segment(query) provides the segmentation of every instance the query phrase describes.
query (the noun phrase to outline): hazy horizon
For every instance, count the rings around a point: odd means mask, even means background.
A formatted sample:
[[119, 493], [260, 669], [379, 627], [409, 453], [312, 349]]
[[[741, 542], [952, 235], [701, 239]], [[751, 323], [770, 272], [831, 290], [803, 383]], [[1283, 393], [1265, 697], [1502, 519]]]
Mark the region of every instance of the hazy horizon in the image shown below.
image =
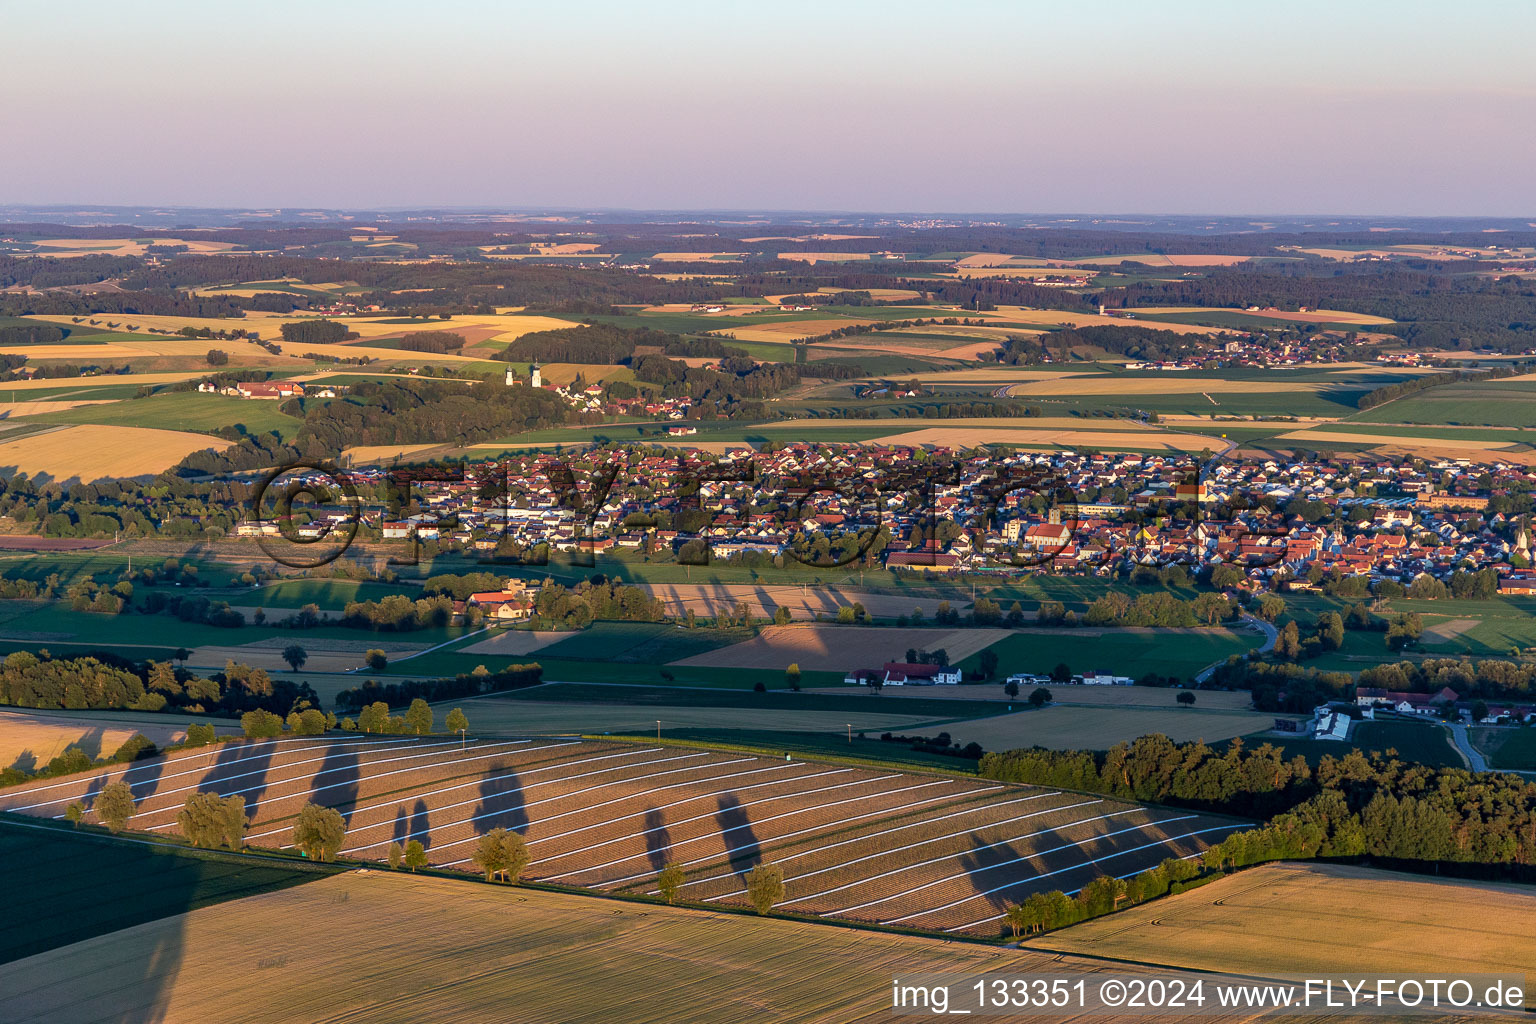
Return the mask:
[[464, 0], [428, 9], [391, 1], [360, 8], [310, 7], [283, 0], [253, 11], [159, 0], [142, 5], [15, 9], [7, 17], [16, 46], [0, 69], [0, 84], [21, 101], [0, 112], [0, 126], [22, 155], [0, 175], [0, 204], [420, 209], [499, 207], [657, 211], [932, 212], [1154, 210], [1163, 215], [1208, 215], [1211, 211], [1350, 210], [1309, 216], [1519, 216], [1531, 206], [1520, 169], [1536, 161], [1536, 79], [1520, 47], [1536, 25], [1536, 7], [1501, 3], [1452, 9], [1425, 3], [1362, 2], [1343, 9], [1313, 0], [1258, 10], [1194, 0], [1156, 6], [1109, 0], [1084, 13], [1041, 2], [778, 4], [770, 12], [675, 1], [639, 7], [603, 1], [573, 10]]

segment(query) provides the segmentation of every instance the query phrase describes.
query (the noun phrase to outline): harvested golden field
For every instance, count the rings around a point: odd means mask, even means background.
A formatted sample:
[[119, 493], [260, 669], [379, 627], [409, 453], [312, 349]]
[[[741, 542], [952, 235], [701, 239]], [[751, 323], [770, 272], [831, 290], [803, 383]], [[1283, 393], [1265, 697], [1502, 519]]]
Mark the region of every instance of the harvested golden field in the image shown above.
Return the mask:
[[405, 444], [403, 445], [384, 445], [360, 446], [344, 449], [342, 454], [355, 462], [391, 461], [443, 446], [436, 444]]
[[364, 356], [386, 363], [416, 366], [429, 365], [441, 366], [479, 361], [481, 357], [460, 355], [451, 353], [426, 353], [383, 347], [369, 346], [361, 342], [356, 343], [318, 344], [284, 343], [284, 354], [300, 358], [311, 356], [332, 357], [339, 360]]
[[66, 712], [34, 712], [6, 709], [0, 712], [0, 767], [17, 765], [30, 768], [43, 766], [69, 746], [78, 746], [93, 758], [110, 755], [124, 742], [137, 733], [142, 733], [159, 747], [185, 737], [185, 721], [161, 717], [158, 722], [148, 713], [138, 718], [146, 720], [117, 721], [112, 716], [72, 715]]
[[223, 252], [236, 248], [235, 243], [197, 239], [152, 238], [140, 241], [130, 238], [110, 239], [88, 238], [39, 239], [36, 243], [40, 255], [59, 257], [70, 257], [97, 254], [107, 254], [120, 256], [143, 255], [148, 245], [186, 245], [192, 254], [201, 254]]
[[815, 588], [766, 584], [674, 583], [669, 584], [639, 584], [649, 595], [663, 601], [669, 615], [681, 616], [691, 609], [697, 614], [712, 616], [731, 611], [737, 603], [745, 603], [755, 616], [769, 618], [780, 607], [788, 607], [796, 619], [810, 619], [819, 614], [835, 615], [840, 607], [862, 602], [871, 615], [882, 618], [908, 615], [916, 608], [920, 608], [926, 617], [933, 617], [941, 600], [864, 592], [859, 589], [818, 584]]
[[982, 429], [944, 426], [909, 430], [873, 439], [868, 443], [918, 446], [922, 445], [952, 448], [971, 448], [983, 445], [1012, 445], [1062, 447], [1088, 446], [1108, 450], [1197, 452], [1213, 447], [1213, 440], [1208, 436], [1150, 429], [1128, 430], [1038, 429], [1027, 427], [995, 427]]
[[943, 349], [936, 353], [939, 357], [971, 361], [976, 361], [992, 355], [999, 348], [996, 342], [979, 341], [967, 344], [961, 344]]
[[510, 316], [497, 318], [498, 323], [483, 325], [490, 327], [503, 327], [489, 339], [496, 342], [512, 342], [526, 334], [542, 331], [555, 330], [584, 326], [571, 321], [547, 316]]
[[876, 340], [863, 340], [870, 336], [864, 336], [817, 344], [815, 351], [817, 358], [835, 360], [848, 357], [854, 358], [871, 354], [896, 355], [909, 355], [927, 359], [962, 359], [969, 362], [992, 354], [1000, 345], [999, 341], [972, 341], [925, 339], [906, 340], [896, 332], [883, 332]]
[[1161, 708], [1112, 704], [1091, 705], [1085, 704], [1061, 705], [945, 725], [957, 743], [977, 742], [988, 750], [1005, 750], [1038, 746], [1056, 750], [1107, 749], [1120, 742], [1159, 732], [1178, 742], [1202, 740], [1210, 744], [1272, 728], [1275, 715], [1237, 710], [1207, 710], [1179, 707], [1175, 702], [1175, 690], [1162, 691], [1166, 700]]
[[977, 253], [955, 260], [953, 266], [964, 268], [986, 268], [1006, 266], [1028, 267], [1045, 266], [1044, 260], [1001, 253]]
[[30, 435], [10, 442], [0, 443], [0, 473], [8, 476], [23, 471], [33, 476], [44, 474], [55, 480], [78, 480], [88, 482], [100, 479], [154, 475], [171, 468], [192, 452], [209, 448], [224, 449], [230, 442], [204, 434], [147, 428], [93, 425], [77, 425]]
[[[123, 336], [111, 342], [74, 345], [67, 343], [0, 348], [0, 353], [28, 355], [33, 360], [133, 361], [140, 366], [145, 359], [162, 360], [177, 359], [197, 364], [204, 373], [212, 372], [206, 363], [206, 352], [215, 347], [230, 355], [231, 365], [247, 366], [291, 364], [297, 362], [296, 353], [285, 350], [283, 355], [275, 355], [249, 341], [239, 340], [172, 337], [135, 331], [130, 334], [121, 330], [127, 324], [120, 324], [116, 330]], [[35, 317], [67, 324], [71, 321], [69, 317]], [[227, 328], [239, 321], [212, 321]], [[135, 317], [135, 326], [143, 327], [137, 321], [149, 318]], [[168, 369], [179, 368], [173, 363]]]
[[1235, 874], [1198, 889], [1030, 940], [1033, 947], [1163, 964], [1242, 973], [1377, 972], [1386, 975], [1444, 976], [1468, 973], [1526, 973], [1536, 961], [1536, 887], [1439, 879], [1340, 865], [1289, 863], [1267, 865]]
[[868, 326], [876, 321], [852, 319], [811, 319], [726, 327], [736, 339], [746, 341], [785, 342], [818, 335], [853, 326]]
[[86, 360], [93, 356], [119, 358], [142, 356], [194, 356], [203, 360], [210, 347], [220, 346], [235, 359], [245, 355], [243, 349], [255, 350], [251, 354], [271, 355], [258, 347], [245, 342], [213, 341], [206, 339], [164, 338], [146, 335], [143, 340], [73, 345], [67, 343], [19, 346], [0, 348], [0, 354], [16, 354], [29, 355], [32, 359], [67, 360]]
[[1470, 439], [1414, 437], [1387, 433], [1371, 434], [1340, 431], [1330, 431], [1325, 428], [1315, 428], [1294, 431], [1278, 435], [1278, 439], [1291, 441], [1347, 443], [1371, 445], [1378, 451], [1488, 461], [1492, 458], [1524, 465], [1536, 465], [1536, 450], [1508, 450], [1516, 442], [1499, 440], [1483, 441]]
[[1048, 333], [1042, 329], [1000, 326], [996, 325], [951, 325], [940, 324], [898, 328], [881, 333], [880, 337], [898, 337], [905, 333], [913, 333], [925, 335], [940, 335], [962, 337], [976, 337], [994, 339], [999, 342], [1010, 336], [1019, 335], [1039, 336]]
[[[0, 966], [0, 991], [7, 993], [7, 1015], [16, 1020], [150, 1020], [173, 1024], [239, 1020], [247, 1024], [282, 1024], [317, 1019], [392, 1024], [730, 1024], [757, 1019], [828, 1024], [912, 1019], [889, 1015], [891, 977], [916, 972], [1048, 971], [1093, 972], [1108, 968], [1094, 961], [772, 919], [767, 920], [378, 871], [350, 873], [192, 911]], [[253, 997], [252, 982], [267, 975], [271, 980]]]
[[634, 380], [633, 372], [629, 367], [610, 364], [549, 363], [541, 365], [541, 375], [544, 382], [559, 385], [567, 385], [580, 375], [588, 384], [610, 380]]
[[556, 244], [536, 244], [532, 247], [541, 255], [569, 255], [595, 252], [602, 247], [596, 243], [560, 243]]
[[789, 261], [801, 261], [813, 264], [819, 262], [833, 262], [866, 261], [871, 259], [872, 255], [868, 253], [846, 252], [781, 252], [777, 254], [779, 259]]
[[896, 302], [919, 299], [922, 293], [911, 289], [889, 288], [849, 289], [826, 286], [818, 289], [819, 293], [836, 295], [852, 291], [865, 291], [874, 299], [882, 301]]
[[[994, 316], [1001, 321], [1026, 325], [1067, 326], [1127, 326], [1128, 322], [1124, 317], [1101, 316], [1097, 314], [1068, 312], [1061, 310], [1039, 309], [1011, 306], [1000, 306]], [[1217, 334], [1229, 332], [1230, 328], [1221, 328], [1165, 322], [1157, 322], [1151, 325], [1156, 329], [1189, 334]], [[1131, 326], [1145, 326], [1149, 325], [1131, 322]]]
[[70, 378], [41, 378], [0, 383], [0, 399], [11, 400], [15, 394], [38, 390], [77, 386], [84, 392], [90, 389], [127, 384], [138, 385], [171, 383], [208, 376], [206, 372], [168, 372]]
[[[964, 629], [928, 628], [900, 629], [822, 624], [792, 624], [766, 627], [761, 634], [753, 639], [676, 661], [676, 665], [706, 667], [783, 669], [797, 662], [803, 671], [849, 671], [862, 668], [876, 668], [889, 661], [903, 661], [908, 648], [945, 649], [954, 664], [1011, 634], [1007, 629], [972, 628]], [[911, 599], [903, 599], [904, 604], [912, 605]]]
[[78, 407], [105, 404], [112, 404], [112, 400], [84, 400], [41, 400], [26, 402], [7, 401], [0, 405], [0, 418], [14, 418], [68, 410]]
[[[365, 347], [370, 339], [389, 338], [416, 331], [452, 331], [463, 333], [471, 342], [486, 337], [499, 337], [505, 334], [574, 326], [571, 322], [551, 317], [510, 314], [458, 314], [445, 320], [434, 318], [402, 323], [395, 317], [358, 318], [354, 317], [332, 318], [360, 336], [356, 342], [327, 345], [302, 345], [303, 349], [356, 355], [373, 353]], [[175, 332], [185, 327], [253, 331], [266, 341], [275, 341], [284, 346], [284, 355], [297, 355], [302, 343], [283, 343], [280, 332], [283, 325], [325, 318], [300, 315], [253, 312], [242, 318], [187, 317], [154, 315], [120, 315], [117, 330], [122, 332], [130, 321], [150, 345], [201, 346], [197, 351], [200, 356], [212, 345], [223, 348], [243, 343], [150, 335], [150, 329]], [[454, 360], [462, 357], [381, 348], [391, 358], [425, 358]], [[33, 318], [78, 327], [69, 316], [38, 316]], [[115, 342], [105, 346], [89, 346], [97, 352], [104, 351], [117, 344], [128, 345], [137, 343]]]

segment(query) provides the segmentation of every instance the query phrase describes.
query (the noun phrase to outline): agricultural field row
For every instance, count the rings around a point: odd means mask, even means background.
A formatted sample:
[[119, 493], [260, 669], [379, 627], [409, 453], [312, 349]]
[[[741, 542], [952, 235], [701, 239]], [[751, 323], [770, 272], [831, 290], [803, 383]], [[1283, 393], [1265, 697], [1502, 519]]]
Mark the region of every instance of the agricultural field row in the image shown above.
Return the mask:
[[347, 825], [344, 856], [382, 861], [392, 843], [421, 842], [432, 865], [473, 872], [477, 837], [499, 826], [522, 833], [532, 856], [526, 878], [590, 887], [647, 892], [664, 864], [679, 863], [699, 899], [743, 903], [743, 877], [759, 863], [781, 863], [796, 908], [828, 916], [982, 934], [996, 933], [1002, 907], [1040, 889], [1075, 889], [1100, 874], [1129, 875], [1171, 856], [1191, 856], [1245, 823], [1047, 790], [963, 778], [681, 747], [557, 738], [475, 741], [435, 738], [341, 736], [237, 743], [10, 789], [0, 799], [0, 810], [56, 819], [73, 800], [90, 805], [107, 781], [124, 780], [138, 800], [133, 828], [174, 836], [177, 813], [190, 795], [209, 792], [242, 799], [251, 824], [246, 841], [259, 847], [285, 848], [299, 810], [307, 801], [339, 809]]

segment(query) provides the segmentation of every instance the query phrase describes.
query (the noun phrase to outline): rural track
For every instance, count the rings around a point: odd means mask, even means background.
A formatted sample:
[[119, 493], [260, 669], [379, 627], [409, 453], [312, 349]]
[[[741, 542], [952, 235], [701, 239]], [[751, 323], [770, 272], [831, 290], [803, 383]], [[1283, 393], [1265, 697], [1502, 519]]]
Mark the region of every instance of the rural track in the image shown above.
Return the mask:
[[1485, 758], [1471, 743], [1466, 726], [1458, 722], [1450, 725], [1450, 729], [1456, 747], [1472, 772], [1482, 773], [1490, 770]]
[[[1241, 620], [1246, 624], [1260, 631], [1265, 637], [1263, 644], [1255, 651], [1259, 654], [1264, 654], [1272, 651], [1278, 638], [1279, 632], [1273, 624], [1244, 613]], [[1196, 684], [1204, 683], [1227, 660], [1222, 659], [1207, 666], [1193, 677]]]

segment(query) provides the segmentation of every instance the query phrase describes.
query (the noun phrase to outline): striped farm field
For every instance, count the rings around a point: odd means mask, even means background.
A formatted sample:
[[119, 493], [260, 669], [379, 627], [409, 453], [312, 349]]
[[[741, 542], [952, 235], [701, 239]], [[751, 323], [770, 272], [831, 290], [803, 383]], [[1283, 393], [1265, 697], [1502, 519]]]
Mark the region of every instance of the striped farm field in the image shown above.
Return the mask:
[[175, 835], [177, 813], [192, 793], [239, 795], [251, 821], [247, 843], [270, 848], [289, 845], [295, 816], [307, 801], [338, 808], [348, 824], [343, 857], [383, 861], [392, 843], [422, 842], [434, 867], [470, 872], [477, 837], [499, 826], [521, 832], [531, 853], [527, 879], [610, 891], [649, 893], [662, 866], [675, 862], [687, 872], [683, 898], [698, 903], [745, 904], [744, 875], [760, 863], [779, 864], [788, 888], [783, 910], [936, 931], [995, 935], [1005, 907], [1040, 889], [1074, 892], [1099, 875], [1130, 876], [1170, 856], [1191, 857], [1246, 824], [1230, 818], [1139, 805], [1076, 793], [976, 779], [656, 744], [608, 742], [568, 737], [462, 741], [454, 736], [380, 737], [341, 733], [323, 737], [237, 742], [6, 790], [0, 810], [57, 818], [74, 799], [89, 803], [109, 780], [124, 779], [139, 799], [132, 829]]

